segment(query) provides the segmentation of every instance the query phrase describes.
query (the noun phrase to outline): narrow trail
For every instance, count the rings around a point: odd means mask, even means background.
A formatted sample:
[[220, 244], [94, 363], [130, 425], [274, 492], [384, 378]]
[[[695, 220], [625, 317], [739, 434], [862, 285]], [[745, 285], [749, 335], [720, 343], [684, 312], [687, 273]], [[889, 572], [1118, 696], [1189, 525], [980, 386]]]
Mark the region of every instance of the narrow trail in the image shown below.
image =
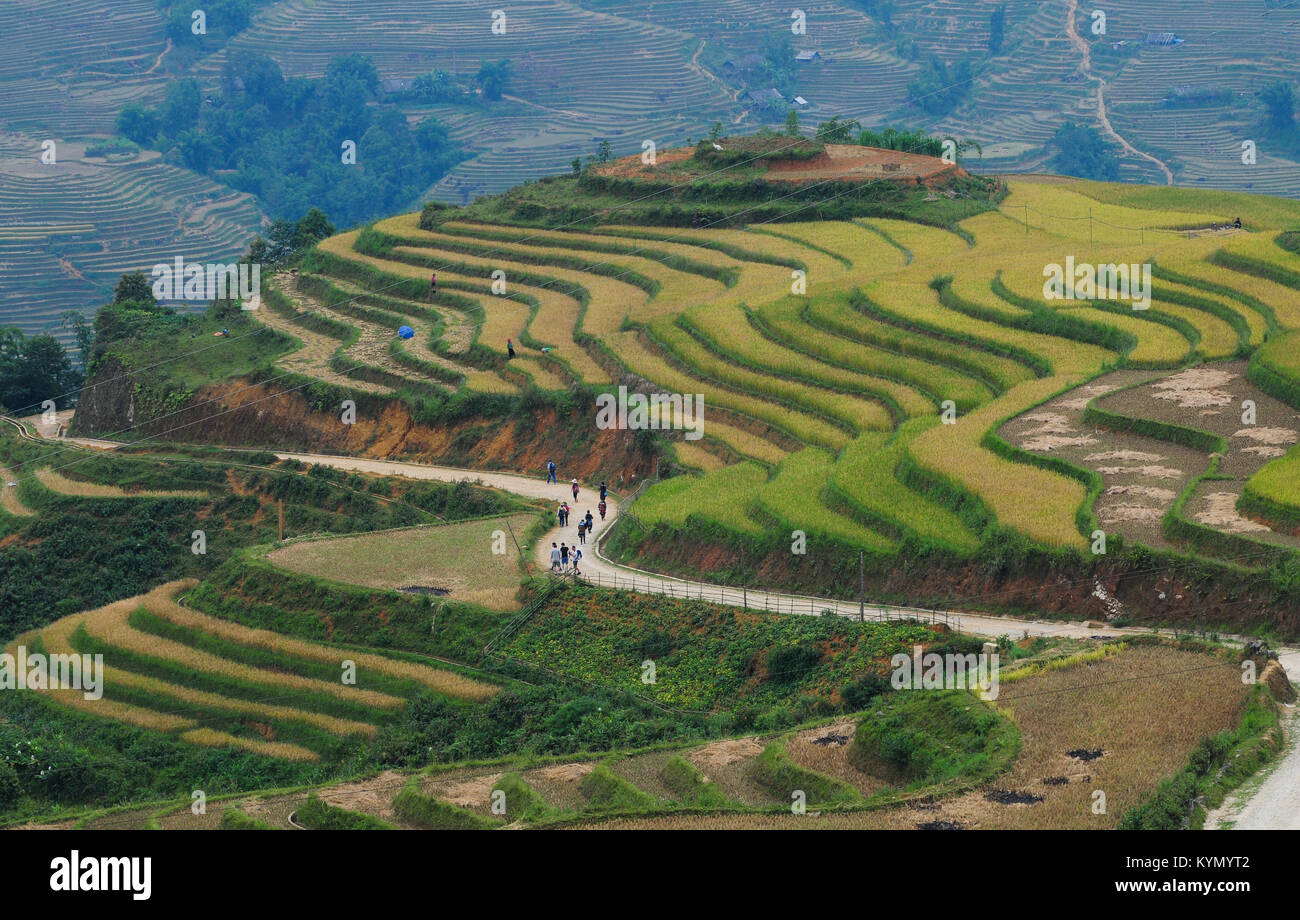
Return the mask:
[[1110, 121], [1104, 97], [1106, 81], [1092, 73], [1091, 51], [1090, 46], [1076, 31], [1076, 16], [1078, 9], [1078, 0], [1068, 0], [1066, 30], [1067, 37], [1081, 55], [1081, 70], [1086, 78], [1097, 83], [1096, 95], [1097, 113], [1098, 120], [1106, 134], [1113, 138], [1127, 153], [1155, 164], [1163, 173], [1168, 185], [1174, 185], [1174, 177], [1171, 169], [1161, 160], [1136, 148], [1115, 129]]
[[[1286, 740], [1284, 749], [1277, 760], [1267, 768], [1262, 782], [1251, 782], [1228, 797], [1220, 807], [1206, 816], [1205, 829], [1276, 830], [1300, 830], [1300, 706], [1292, 705], [1286, 711], [1283, 724]], [[1279, 660], [1293, 684], [1300, 685], [1300, 652], [1290, 650], [1279, 653]]]

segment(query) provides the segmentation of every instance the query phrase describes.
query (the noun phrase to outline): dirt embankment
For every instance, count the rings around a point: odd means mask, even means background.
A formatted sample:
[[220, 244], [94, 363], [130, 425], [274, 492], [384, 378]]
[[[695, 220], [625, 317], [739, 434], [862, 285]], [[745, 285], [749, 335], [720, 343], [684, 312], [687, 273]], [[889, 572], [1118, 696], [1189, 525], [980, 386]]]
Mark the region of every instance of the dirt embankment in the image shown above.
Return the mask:
[[416, 422], [407, 406], [398, 400], [358, 399], [354, 423], [344, 424], [342, 406], [312, 405], [311, 390], [292, 390], [236, 379], [200, 388], [182, 409], [136, 427], [136, 409], [130, 378], [106, 368], [100, 378], [107, 382], [90, 390], [77, 410], [77, 433], [109, 435], [129, 430], [128, 440], [146, 436], [156, 441], [174, 441], [290, 451], [333, 453], [520, 472], [542, 476], [547, 461], [553, 459], [564, 477], [607, 478], [613, 487], [654, 473], [654, 457], [637, 448], [631, 431], [599, 430], [594, 426], [594, 411], [562, 417], [549, 405], [533, 416], [460, 420], [444, 424]]
[[[1090, 570], [1080, 565], [1030, 559], [999, 563], [985, 559], [966, 560], [911, 558], [904, 553], [873, 571], [869, 565], [865, 575], [866, 601], [946, 606], [956, 610], [981, 610], [1047, 619], [1084, 619], [1136, 626], [1205, 627], [1208, 631], [1251, 632], [1267, 622], [1286, 640], [1300, 638], [1300, 604], [1271, 588], [1267, 576], [1224, 573], [1206, 579], [1204, 571], [1107, 557]], [[858, 557], [853, 552], [790, 554], [787, 545], [762, 554], [707, 538], [693, 539], [689, 530], [685, 536], [650, 534], [625, 561], [641, 568], [741, 586], [745, 580], [731, 578], [732, 573], [754, 572], [750, 581], [771, 589], [851, 599], [858, 595]]]

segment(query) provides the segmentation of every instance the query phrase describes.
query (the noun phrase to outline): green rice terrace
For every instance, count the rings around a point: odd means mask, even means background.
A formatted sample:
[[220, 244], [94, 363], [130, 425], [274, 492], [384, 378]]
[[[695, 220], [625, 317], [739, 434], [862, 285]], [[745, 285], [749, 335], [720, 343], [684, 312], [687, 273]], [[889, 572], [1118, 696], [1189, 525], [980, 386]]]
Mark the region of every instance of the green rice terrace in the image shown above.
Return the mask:
[[[737, 142], [753, 162], [731, 179], [703, 179], [729, 138], [540, 181], [461, 208], [435, 204], [328, 237], [264, 280], [260, 307], [183, 316], [127, 303], [100, 311], [87, 384], [66, 432], [29, 410], [0, 430], [0, 604], [8, 654], [103, 656], [102, 695], [58, 686], [0, 698], [1, 813], [11, 826], [111, 828], [1198, 828], [1229, 792], [1280, 751], [1282, 708], [1295, 694], [1267, 645], [1300, 636], [1300, 460], [1299, 203], [1239, 194], [1171, 191], [1142, 196], [1118, 185], [1053, 178], [977, 176], [938, 160], [807, 141], [793, 159], [768, 135]], [[607, 429], [593, 424], [598, 399], [626, 392], [700, 397], [700, 428]], [[896, 656], [999, 654], [999, 685], [901, 693]], [[550, 563], [550, 546], [576, 532], [555, 517], [562, 499], [580, 516], [611, 491], [577, 565]], [[1052, 272], [1080, 264], [1133, 267], [1134, 290], [1088, 291], [1079, 274], [1054, 298]], [[195, 776], [203, 778], [208, 810], [189, 808]]]

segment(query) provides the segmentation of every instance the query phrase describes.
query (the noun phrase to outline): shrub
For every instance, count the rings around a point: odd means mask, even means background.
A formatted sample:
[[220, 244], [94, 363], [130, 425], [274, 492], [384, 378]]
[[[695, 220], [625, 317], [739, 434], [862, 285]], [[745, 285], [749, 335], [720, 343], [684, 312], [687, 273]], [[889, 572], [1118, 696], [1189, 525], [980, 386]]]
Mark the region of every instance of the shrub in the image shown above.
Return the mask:
[[713, 783], [707, 780], [694, 765], [681, 756], [673, 756], [660, 771], [660, 778], [671, 791], [676, 799], [684, 804], [700, 807], [726, 807], [734, 803]]
[[399, 817], [406, 821], [428, 829], [449, 830], [483, 830], [496, 828], [500, 822], [480, 816], [473, 812], [427, 795], [418, 790], [418, 778], [412, 778], [394, 798], [393, 805]]
[[749, 765], [748, 773], [753, 780], [781, 798], [788, 800], [796, 790], [805, 793], [807, 803], [824, 803], [829, 804], [856, 801], [859, 797], [857, 791], [841, 781], [795, 764], [788, 756], [782, 742], [773, 742]]
[[223, 830], [276, 830], [274, 826], [260, 819], [251, 816], [233, 807], [224, 809], [219, 826]]
[[309, 829], [316, 830], [384, 830], [395, 829], [393, 825], [369, 815], [340, 808], [327, 803], [312, 793], [296, 813], [297, 821]]
[[821, 663], [821, 653], [817, 648], [807, 645], [800, 645], [769, 650], [766, 657], [768, 679], [788, 683], [794, 682], [806, 676]]
[[865, 709], [875, 699], [889, 690], [889, 680], [885, 677], [874, 674], [869, 674], [845, 684], [841, 689], [840, 696], [846, 708], [850, 710], [858, 710]]
[[587, 799], [589, 808], [601, 810], [642, 810], [652, 807], [656, 804], [655, 799], [613, 772], [607, 764], [601, 763], [583, 778], [579, 786], [580, 790]]

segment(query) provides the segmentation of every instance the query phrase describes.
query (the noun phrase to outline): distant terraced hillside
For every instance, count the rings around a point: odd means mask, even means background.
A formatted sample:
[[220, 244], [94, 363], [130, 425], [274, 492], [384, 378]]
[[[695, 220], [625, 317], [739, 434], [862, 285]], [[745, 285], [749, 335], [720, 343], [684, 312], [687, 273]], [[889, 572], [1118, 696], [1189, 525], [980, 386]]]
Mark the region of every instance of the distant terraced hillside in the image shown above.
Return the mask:
[[[820, 0], [804, 4], [806, 33], [791, 34], [790, 9], [766, 0], [661, 0], [651, 5], [625, 0], [523, 0], [509, 8], [504, 34], [493, 33], [491, 12], [464, 0], [428, 4], [407, 0], [354, 4], [339, 0], [285, 0], [258, 10], [249, 28], [184, 73], [164, 34], [165, 23], [152, 0], [15, 0], [0, 7], [0, 32], [11, 39], [0, 52], [0, 128], [18, 133], [0, 141], [0, 172], [24, 171], [36, 161], [42, 139], [56, 139], [68, 146], [110, 135], [115, 114], [128, 103], [158, 104], [170, 80], [192, 73], [211, 86], [231, 53], [267, 53], [290, 76], [320, 76], [333, 57], [355, 52], [371, 55], [384, 79], [408, 79], [438, 69], [469, 85], [482, 62], [510, 59], [516, 75], [499, 102], [469, 105], [400, 103], [409, 118], [435, 115], [471, 155], [425, 194], [459, 204], [558, 172], [608, 139], [616, 154], [638, 153], [647, 139], [663, 149], [704, 135], [715, 121], [740, 134], [781, 118], [781, 108], [761, 113], [744, 98], [745, 90], [769, 90], [754, 64], [764, 43], [788, 38], [791, 51], [818, 51], [819, 60], [791, 68], [783, 98], [802, 97], [805, 127], [841, 114], [873, 127], [903, 123], [979, 142], [983, 151], [965, 164], [973, 171], [1038, 171], [1047, 168], [1043, 146], [1067, 118], [1114, 132], [1125, 180], [1198, 186], [1300, 195], [1300, 170], [1293, 151], [1260, 135], [1263, 108], [1254, 97], [1268, 82], [1291, 77], [1300, 39], [1300, 10], [1257, 3], [1132, 0], [1110, 14], [1106, 36], [1094, 36], [1075, 0], [1009, 0], [1004, 43], [995, 55], [987, 47], [992, 0], [895, 0], [889, 25], [871, 17], [856, 0]], [[26, 331], [43, 330], [64, 309], [94, 306], [113, 275], [148, 264], [165, 237], [129, 232], [162, 221], [206, 259], [220, 259], [246, 244], [260, 215], [208, 181], [170, 167], [144, 179], [129, 163], [88, 178], [39, 186], [5, 181], [0, 191], [0, 324], [20, 317]], [[969, 58], [975, 74], [957, 108], [938, 116], [910, 101], [908, 87], [933, 55], [946, 62]], [[1142, 45], [1148, 32], [1174, 31], [1184, 42], [1167, 48]], [[1258, 142], [1258, 163], [1241, 164], [1242, 141]]]
[[0, 325], [17, 325], [30, 333], [60, 331], [60, 315], [67, 310], [84, 310], [111, 299], [113, 286], [124, 271], [142, 269], [183, 256], [188, 261], [232, 261], [244, 252], [265, 218], [254, 200], [173, 165], [149, 152], [117, 162], [86, 155], [86, 142], [56, 141], [57, 163], [41, 164], [41, 137], [22, 134], [0, 134]]

